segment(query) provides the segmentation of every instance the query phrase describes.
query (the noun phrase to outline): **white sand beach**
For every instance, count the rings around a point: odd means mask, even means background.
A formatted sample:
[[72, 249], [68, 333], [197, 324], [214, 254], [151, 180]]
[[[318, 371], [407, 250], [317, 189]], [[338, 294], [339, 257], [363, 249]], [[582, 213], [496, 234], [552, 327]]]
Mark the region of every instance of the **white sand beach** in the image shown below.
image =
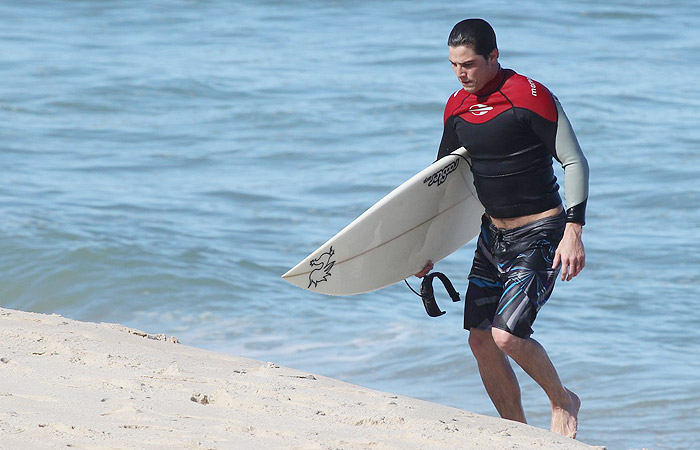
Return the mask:
[[58, 316], [0, 309], [0, 448], [4, 450], [76, 448], [87, 449], [379, 449], [580, 450], [600, 449], [533, 427], [410, 398], [377, 391], [266, 362], [220, 354], [180, 344], [173, 338], [145, 333], [114, 324], [78, 322]]

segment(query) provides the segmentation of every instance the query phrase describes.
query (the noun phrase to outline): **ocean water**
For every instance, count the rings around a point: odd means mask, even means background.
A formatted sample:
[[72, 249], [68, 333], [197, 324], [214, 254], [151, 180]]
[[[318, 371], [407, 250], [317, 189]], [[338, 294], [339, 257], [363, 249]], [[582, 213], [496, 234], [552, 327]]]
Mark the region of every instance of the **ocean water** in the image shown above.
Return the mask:
[[[691, 450], [700, 439], [700, 318], [697, 287], [700, 282], [700, 83], [700, 3], [691, 0], [656, 3], [638, 0], [479, 2], [385, 1], [53, 1], [0, 2], [0, 169], [0, 306], [62, 315], [81, 320], [113, 322], [178, 337], [185, 344], [269, 361], [371, 387], [496, 416], [482, 387], [461, 326], [463, 308], [438, 290], [438, 303], [449, 312], [436, 320], [425, 315], [421, 302], [402, 284], [356, 297], [324, 297], [287, 285], [279, 276], [401, 182], [433, 160], [440, 138], [443, 103], [458, 86], [447, 60], [446, 37], [455, 22], [466, 17], [486, 17], [497, 31], [502, 63], [547, 85], [561, 99], [590, 163], [591, 191], [584, 237], [588, 267], [573, 282], [560, 284], [537, 320], [534, 335], [548, 350], [564, 382], [582, 398], [579, 440], [610, 449]], [[525, 408], [532, 425], [549, 428], [547, 397], [520, 371]], [[472, 242], [436, 266], [463, 288], [474, 248]]]

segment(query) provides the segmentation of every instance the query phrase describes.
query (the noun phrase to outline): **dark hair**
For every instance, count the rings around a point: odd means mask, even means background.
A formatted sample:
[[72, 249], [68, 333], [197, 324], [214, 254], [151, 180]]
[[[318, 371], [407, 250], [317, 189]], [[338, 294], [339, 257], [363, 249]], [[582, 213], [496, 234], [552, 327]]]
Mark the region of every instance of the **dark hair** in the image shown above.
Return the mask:
[[482, 19], [475, 18], [471, 19], [466, 19], [461, 21], [454, 26], [448, 38], [448, 45], [452, 47], [467, 46], [474, 50], [475, 53], [488, 59], [490, 53], [497, 48], [495, 32], [489, 23]]

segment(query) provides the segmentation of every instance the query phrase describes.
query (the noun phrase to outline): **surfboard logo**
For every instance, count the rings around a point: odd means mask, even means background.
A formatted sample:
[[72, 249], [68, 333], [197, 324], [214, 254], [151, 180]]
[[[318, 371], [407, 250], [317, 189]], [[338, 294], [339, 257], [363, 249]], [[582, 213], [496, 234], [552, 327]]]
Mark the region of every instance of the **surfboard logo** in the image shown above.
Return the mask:
[[335, 252], [331, 246], [328, 252], [324, 253], [317, 258], [310, 261], [310, 265], [314, 268], [309, 275], [309, 284], [307, 288], [311, 288], [311, 286], [317, 287], [319, 282], [327, 281], [327, 278], [331, 276], [330, 271], [335, 263], [335, 260], [331, 261], [335, 253]]
[[429, 187], [435, 184], [438, 186], [440, 185], [447, 179], [448, 175], [457, 169], [459, 162], [458, 158], [453, 161], [453, 162], [446, 166], [442, 169], [427, 177], [423, 181], [423, 183], [428, 185]]
[[493, 108], [493, 107], [483, 104], [475, 104], [471, 106], [470, 105], [469, 110], [473, 115], [480, 116], [485, 114], [494, 109]]

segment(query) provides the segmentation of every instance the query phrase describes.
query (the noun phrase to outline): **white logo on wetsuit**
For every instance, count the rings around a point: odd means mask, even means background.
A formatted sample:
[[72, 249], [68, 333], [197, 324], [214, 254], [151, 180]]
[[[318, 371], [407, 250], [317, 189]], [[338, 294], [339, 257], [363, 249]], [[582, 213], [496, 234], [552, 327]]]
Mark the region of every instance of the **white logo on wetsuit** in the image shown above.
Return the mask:
[[531, 88], [531, 95], [535, 97], [537, 96], [537, 88], [533, 80], [529, 78], [527, 78], [527, 80]]
[[470, 107], [469, 110], [471, 113], [477, 116], [483, 115], [487, 113], [493, 109], [494, 108], [484, 104], [475, 104]]

